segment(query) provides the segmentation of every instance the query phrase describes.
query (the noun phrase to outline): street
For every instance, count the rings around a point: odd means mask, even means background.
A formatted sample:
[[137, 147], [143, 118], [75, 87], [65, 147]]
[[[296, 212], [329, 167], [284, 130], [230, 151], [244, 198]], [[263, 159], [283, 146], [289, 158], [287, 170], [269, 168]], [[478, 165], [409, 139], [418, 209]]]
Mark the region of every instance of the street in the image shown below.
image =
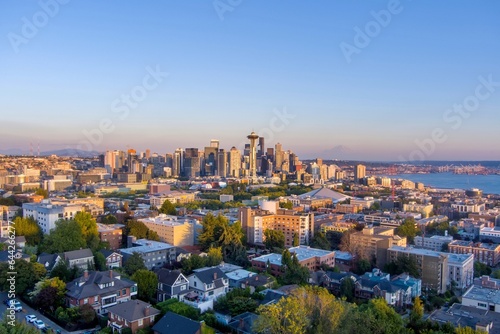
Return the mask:
[[[21, 312], [16, 312], [16, 319], [21, 322], [25, 321], [25, 316], [31, 314], [35, 315], [38, 319], [42, 320], [45, 324], [49, 326], [55, 330], [59, 329], [63, 333], [70, 333], [56, 324], [52, 321], [37, 311], [28, 306], [28, 305], [18, 298], [17, 299], [21, 302], [23, 309]], [[0, 314], [4, 314], [7, 310], [7, 306], [3, 302], [7, 297], [7, 292], [0, 292], [0, 299], [1, 302], [0, 307]], [[29, 325], [33, 326], [32, 324]]]

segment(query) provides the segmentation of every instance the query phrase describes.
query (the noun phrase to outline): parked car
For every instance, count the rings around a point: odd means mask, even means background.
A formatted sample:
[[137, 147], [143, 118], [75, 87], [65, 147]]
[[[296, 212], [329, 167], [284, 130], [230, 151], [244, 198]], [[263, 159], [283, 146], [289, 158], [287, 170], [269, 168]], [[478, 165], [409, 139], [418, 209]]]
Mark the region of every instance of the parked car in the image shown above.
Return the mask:
[[35, 327], [39, 329], [43, 329], [45, 326], [44, 322], [41, 320], [38, 319], [33, 322], [33, 323]]
[[23, 311], [22, 310], [22, 306], [20, 302], [16, 299], [7, 299], [7, 300], [3, 302], [11, 309], [13, 309], [17, 312]]
[[32, 323], [37, 320], [37, 317], [34, 315], [26, 315], [25, 318], [28, 323]]

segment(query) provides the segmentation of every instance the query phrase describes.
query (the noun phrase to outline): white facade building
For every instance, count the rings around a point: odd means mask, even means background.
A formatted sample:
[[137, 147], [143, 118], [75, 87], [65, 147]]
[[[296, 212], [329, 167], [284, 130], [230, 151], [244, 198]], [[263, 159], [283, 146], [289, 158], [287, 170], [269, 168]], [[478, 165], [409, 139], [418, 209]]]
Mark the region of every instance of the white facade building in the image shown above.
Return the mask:
[[23, 203], [23, 217], [33, 217], [37, 222], [44, 234], [49, 234], [51, 230], [55, 228], [55, 223], [60, 220], [64, 219], [65, 220], [72, 219], [79, 212], [83, 211], [83, 207], [80, 205], [58, 205], [52, 204], [49, 200], [45, 200], [40, 203]]

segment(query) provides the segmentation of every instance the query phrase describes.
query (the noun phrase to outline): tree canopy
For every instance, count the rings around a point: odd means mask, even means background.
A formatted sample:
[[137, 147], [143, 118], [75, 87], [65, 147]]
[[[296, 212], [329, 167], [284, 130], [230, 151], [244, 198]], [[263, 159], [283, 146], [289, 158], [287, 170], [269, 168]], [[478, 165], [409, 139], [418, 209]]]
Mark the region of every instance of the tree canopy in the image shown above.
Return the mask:
[[130, 276], [132, 276], [136, 271], [141, 270], [147, 270], [146, 265], [145, 267], [144, 261], [141, 255], [137, 252], [133, 252], [133, 254], [125, 261], [124, 266], [125, 273]]
[[41, 251], [53, 254], [54, 253], [59, 253], [86, 248], [87, 244], [86, 239], [82, 231], [82, 225], [74, 220], [61, 220], [55, 223], [56, 227], [52, 230], [50, 234], [45, 236], [44, 240], [41, 246]]
[[145, 269], [140, 269], [133, 274], [131, 278], [133, 281], [137, 282], [138, 286], [138, 297], [143, 300], [151, 301], [154, 299], [158, 283], [158, 279], [157, 275], [153, 272]]
[[24, 218], [22, 217], [16, 217], [13, 222], [15, 229], [15, 236], [25, 236], [27, 244], [33, 246], [40, 244], [42, 240], [43, 234], [41, 229], [35, 220], [31, 217]]
[[264, 234], [264, 243], [267, 249], [273, 250], [274, 248], [278, 248], [283, 249], [285, 245], [285, 236], [283, 232], [278, 230], [265, 229]]

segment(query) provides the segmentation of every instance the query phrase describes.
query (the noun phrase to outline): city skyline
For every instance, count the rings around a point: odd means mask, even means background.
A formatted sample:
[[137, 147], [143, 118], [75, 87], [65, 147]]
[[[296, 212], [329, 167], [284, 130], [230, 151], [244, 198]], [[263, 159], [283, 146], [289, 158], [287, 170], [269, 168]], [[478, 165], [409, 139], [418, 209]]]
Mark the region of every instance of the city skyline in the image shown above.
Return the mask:
[[496, 17], [500, 4], [491, 1], [479, 3], [464, 1], [455, 7], [427, 2], [391, 1], [307, 4], [291, 2], [286, 6], [265, 2], [242, 2], [232, 7], [217, 7], [215, 3], [163, 3], [146, 6], [131, 3], [61, 2], [47, 0], [33, 3], [9, 2], [0, 15], [3, 40], [1, 71], [2, 142], [0, 152], [10, 149], [30, 150], [30, 142], [42, 151], [85, 148], [101, 152], [129, 147], [142, 151], [148, 148], [161, 154], [174, 152], [177, 147], [205, 147], [211, 138], [219, 138], [222, 148], [240, 147], [252, 130], [265, 138], [267, 148], [279, 143], [304, 159], [322, 158], [369, 161], [450, 160], [500, 160], [499, 135], [496, 127], [500, 122], [500, 96], [499, 43], [497, 37], [500, 25]]

